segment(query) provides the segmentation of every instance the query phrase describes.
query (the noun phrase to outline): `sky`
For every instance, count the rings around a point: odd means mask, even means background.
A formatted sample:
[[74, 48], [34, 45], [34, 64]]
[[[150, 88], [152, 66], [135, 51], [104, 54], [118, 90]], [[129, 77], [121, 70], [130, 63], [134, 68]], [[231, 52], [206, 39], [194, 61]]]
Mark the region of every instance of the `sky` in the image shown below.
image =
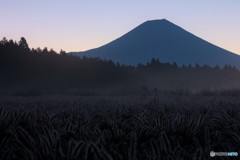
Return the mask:
[[240, 0], [203, 0], [199, 1], [187, 0], [171, 0], [167, 1], [159, 0], [123, 0], [119, 1], [109, 0], [31, 0], [0, 0], [0, 40], [4, 37], [18, 41], [22, 37], [26, 38], [30, 47], [33, 48], [41, 47], [39, 48], [47, 47], [59, 52], [61, 48], [67, 52], [76, 51], [82, 51], [98, 47], [107, 43], [123, 35], [147, 20], [160, 19], [164, 18], [192, 33], [216, 45], [240, 55]]

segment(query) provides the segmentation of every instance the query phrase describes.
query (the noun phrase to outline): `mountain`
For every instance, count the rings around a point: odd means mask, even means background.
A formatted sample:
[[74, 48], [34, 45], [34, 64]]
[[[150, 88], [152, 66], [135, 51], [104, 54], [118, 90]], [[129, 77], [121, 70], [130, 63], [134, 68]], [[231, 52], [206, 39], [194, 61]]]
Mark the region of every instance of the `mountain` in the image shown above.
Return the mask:
[[165, 19], [160, 20], [155, 20], [147, 21], [137, 27], [119, 38], [109, 43], [98, 48], [93, 49], [82, 52], [72, 52], [72, 54], [79, 56], [94, 57], [98, 57], [102, 59], [108, 59], [121, 63], [125, 64], [136, 65], [140, 63], [144, 64], [148, 62], [153, 58], [158, 58], [162, 62], [175, 62], [180, 65], [185, 64], [190, 64], [194, 65], [197, 63], [201, 65], [207, 64], [208, 65], [213, 66], [217, 65], [221, 66], [226, 65], [233, 65], [240, 68], [240, 56], [212, 44], [192, 34], [180, 27], [172, 23]]

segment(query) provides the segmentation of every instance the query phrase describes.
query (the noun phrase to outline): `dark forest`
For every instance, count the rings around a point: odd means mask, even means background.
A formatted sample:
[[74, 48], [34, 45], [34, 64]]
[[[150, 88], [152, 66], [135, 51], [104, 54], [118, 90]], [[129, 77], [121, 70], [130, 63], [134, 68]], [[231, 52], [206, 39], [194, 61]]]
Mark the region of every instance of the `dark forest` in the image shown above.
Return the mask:
[[233, 90], [237, 90], [240, 86], [240, 73], [238, 69], [231, 65], [227, 65], [221, 68], [217, 66], [213, 67], [196, 65], [186, 65], [178, 66], [175, 62], [171, 63], [163, 63], [158, 59], [153, 59], [146, 64], [139, 64], [136, 66], [131, 66], [112, 62], [111, 60], [102, 60], [98, 58], [81, 58], [67, 54], [62, 50], [58, 53], [51, 49], [45, 48], [30, 49], [25, 38], [22, 37], [19, 42], [3, 38], [0, 42], [0, 76], [1, 94], [69, 94], [110, 95], [131, 95], [136, 95], [144, 93], [149, 94], [153, 94], [157, 91], [160, 93], [173, 92], [186, 93], [213, 92]]

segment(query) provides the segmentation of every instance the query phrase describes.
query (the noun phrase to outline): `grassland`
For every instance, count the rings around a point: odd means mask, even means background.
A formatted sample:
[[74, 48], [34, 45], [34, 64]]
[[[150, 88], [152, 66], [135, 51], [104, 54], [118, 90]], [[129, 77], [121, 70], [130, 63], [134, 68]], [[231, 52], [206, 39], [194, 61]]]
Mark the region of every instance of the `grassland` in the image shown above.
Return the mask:
[[[240, 98], [237, 96], [206, 96], [194, 95], [182, 96], [178, 95], [172, 96], [161, 95], [157, 96], [124, 96], [87, 97], [79, 96], [40, 96], [32, 97], [10, 96], [4, 96], [0, 97], [0, 159], [8, 160], [9, 159], [39, 160], [43, 159], [62, 160], [161, 160], [200, 160], [211, 159], [209, 155], [210, 151], [221, 152], [235, 151], [240, 153]], [[234, 159], [234, 157], [216, 157], [219, 159]]]

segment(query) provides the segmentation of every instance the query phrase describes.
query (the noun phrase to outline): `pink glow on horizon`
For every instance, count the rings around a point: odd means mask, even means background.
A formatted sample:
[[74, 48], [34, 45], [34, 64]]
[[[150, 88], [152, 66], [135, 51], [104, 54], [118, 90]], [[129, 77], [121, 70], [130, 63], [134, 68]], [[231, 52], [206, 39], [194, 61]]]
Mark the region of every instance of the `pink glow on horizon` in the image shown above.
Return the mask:
[[62, 49], [68, 52], [73, 51], [82, 51], [98, 47], [107, 43], [119, 37], [147, 20], [165, 18], [188, 31], [218, 46], [235, 53], [240, 53], [240, 23], [239, 19], [240, 15], [240, 1], [236, 0], [231, 1], [217, 0], [210, 1], [206, 0], [196, 2], [190, 1], [181, 1], [174, 0], [170, 2], [161, 2], [154, 0], [150, 2], [142, 0], [130, 2], [126, 0], [119, 2], [114, 2], [109, 0], [85, 2], [81, 2], [76, 0], [69, 2], [63, 0], [41, 1], [32, 1], [28, 0], [24, 1], [13, 0], [1, 2], [0, 9], [0, 19], [1, 23], [0, 38], [5, 37], [18, 41], [20, 37], [25, 36], [31, 48], [42, 47], [52, 48], [57, 51]]

